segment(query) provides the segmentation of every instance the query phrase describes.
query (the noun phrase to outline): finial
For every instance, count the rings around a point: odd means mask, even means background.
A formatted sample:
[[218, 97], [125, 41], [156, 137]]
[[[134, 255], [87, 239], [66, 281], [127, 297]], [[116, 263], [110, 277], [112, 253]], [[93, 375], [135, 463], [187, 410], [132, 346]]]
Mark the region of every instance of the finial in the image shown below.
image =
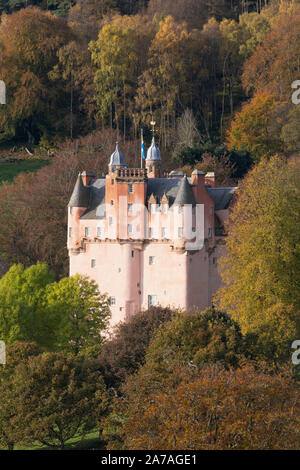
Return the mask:
[[155, 127], [156, 122], [153, 120], [153, 116], [152, 119], [150, 123], [150, 124], [152, 127], [152, 135], [154, 139]]

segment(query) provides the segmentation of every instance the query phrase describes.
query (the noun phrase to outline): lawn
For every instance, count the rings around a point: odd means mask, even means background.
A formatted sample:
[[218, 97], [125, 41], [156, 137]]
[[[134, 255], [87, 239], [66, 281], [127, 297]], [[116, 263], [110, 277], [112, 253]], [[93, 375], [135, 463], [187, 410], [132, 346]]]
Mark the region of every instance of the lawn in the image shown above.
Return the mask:
[[4, 162], [4, 160], [0, 158], [0, 185], [4, 181], [11, 182], [19, 173], [24, 172], [31, 172], [36, 171], [46, 165], [49, 164], [49, 160], [43, 159], [33, 158], [29, 158], [23, 161], [18, 162], [18, 161], [10, 163]]
[[[79, 450], [95, 450], [93, 449], [104, 450], [104, 442], [99, 440], [99, 430], [96, 430], [86, 435], [84, 439], [82, 439], [78, 436], [76, 436], [68, 441], [68, 442], [65, 446], [65, 450], [70, 450], [74, 449]], [[17, 446], [16, 445], [15, 450], [55, 450], [49, 447], [41, 445], [37, 443], [27, 447]]]

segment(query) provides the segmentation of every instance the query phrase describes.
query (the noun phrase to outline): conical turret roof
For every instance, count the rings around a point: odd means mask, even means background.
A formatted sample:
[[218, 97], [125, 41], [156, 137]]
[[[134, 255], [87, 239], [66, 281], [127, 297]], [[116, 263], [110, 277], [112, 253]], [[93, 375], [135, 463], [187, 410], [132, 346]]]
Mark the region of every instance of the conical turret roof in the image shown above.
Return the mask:
[[88, 207], [89, 203], [90, 195], [90, 189], [88, 186], [84, 186], [82, 180], [81, 174], [79, 172], [78, 176], [73, 192], [68, 205], [70, 207]]
[[155, 143], [155, 139], [153, 136], [151, 145], [149, 148], [147, 152], [147, 160], [156, 161], [160, 161], [161, 159], [160, 151], [158, 147]]
[[110, 158], [110, 161], [109, 166], [122, 166], [127, 167], [127, 166], [124, 155], [123, 154], [119, 149], [118, 143], [117, 141], [115, 151], [113, 152]]
[[192, 188], [189, 183], [186, 175], [182, 178], [174, 203], [174, 205], [181, 205], [190, 204], [194, 205], [196, 204], [192, 189]]

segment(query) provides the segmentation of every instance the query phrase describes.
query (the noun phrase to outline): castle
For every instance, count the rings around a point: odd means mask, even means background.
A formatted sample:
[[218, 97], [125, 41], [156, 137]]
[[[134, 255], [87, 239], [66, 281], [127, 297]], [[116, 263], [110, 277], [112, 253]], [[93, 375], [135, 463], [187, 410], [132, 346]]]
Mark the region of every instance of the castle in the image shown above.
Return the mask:
[[109, 295], [112, 314], [112, 325], [136, 312], [154, 305], [188, 308], [199, 306], [202, 310], [212, 304], [212, 296], [221, 284], [217, 268], [218, 260], [224, 249], [224, 223], [228, 217], [230, 205], [236, 188], [217, 187], [215, 174], [194, 170], [190, 179], [182, 171], [173, 171], [166, 177], [162, 177], [160, 151], [153, 138], [145, 163], [145, 168], [128, 168], [124, 156], [117, 145], [110, 159], [108, 175], [97, 179], [93, 173], [85, 171], [78, 176], [68, 207], [68, 247], [70, 262], [70, 275], [83, 274], [96, 281], [101, 292]]

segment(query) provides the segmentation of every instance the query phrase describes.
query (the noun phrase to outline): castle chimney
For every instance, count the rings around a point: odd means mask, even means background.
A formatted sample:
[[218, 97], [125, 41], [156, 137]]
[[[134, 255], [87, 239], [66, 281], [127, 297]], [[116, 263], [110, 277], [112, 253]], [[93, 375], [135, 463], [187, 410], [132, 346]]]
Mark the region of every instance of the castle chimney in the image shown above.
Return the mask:
[[96, 176], [93, 172], [87, 171], [83, 171], [81, 175], [83, 184], [84, 186], [88, 186], [92, 180], [96, 178]]
[[210, 186], [211, 187], [216, 187], [217, 185], [217, 180], [216, 176], [214, 172], [208, 172], [205, 176], [205, 184]]

